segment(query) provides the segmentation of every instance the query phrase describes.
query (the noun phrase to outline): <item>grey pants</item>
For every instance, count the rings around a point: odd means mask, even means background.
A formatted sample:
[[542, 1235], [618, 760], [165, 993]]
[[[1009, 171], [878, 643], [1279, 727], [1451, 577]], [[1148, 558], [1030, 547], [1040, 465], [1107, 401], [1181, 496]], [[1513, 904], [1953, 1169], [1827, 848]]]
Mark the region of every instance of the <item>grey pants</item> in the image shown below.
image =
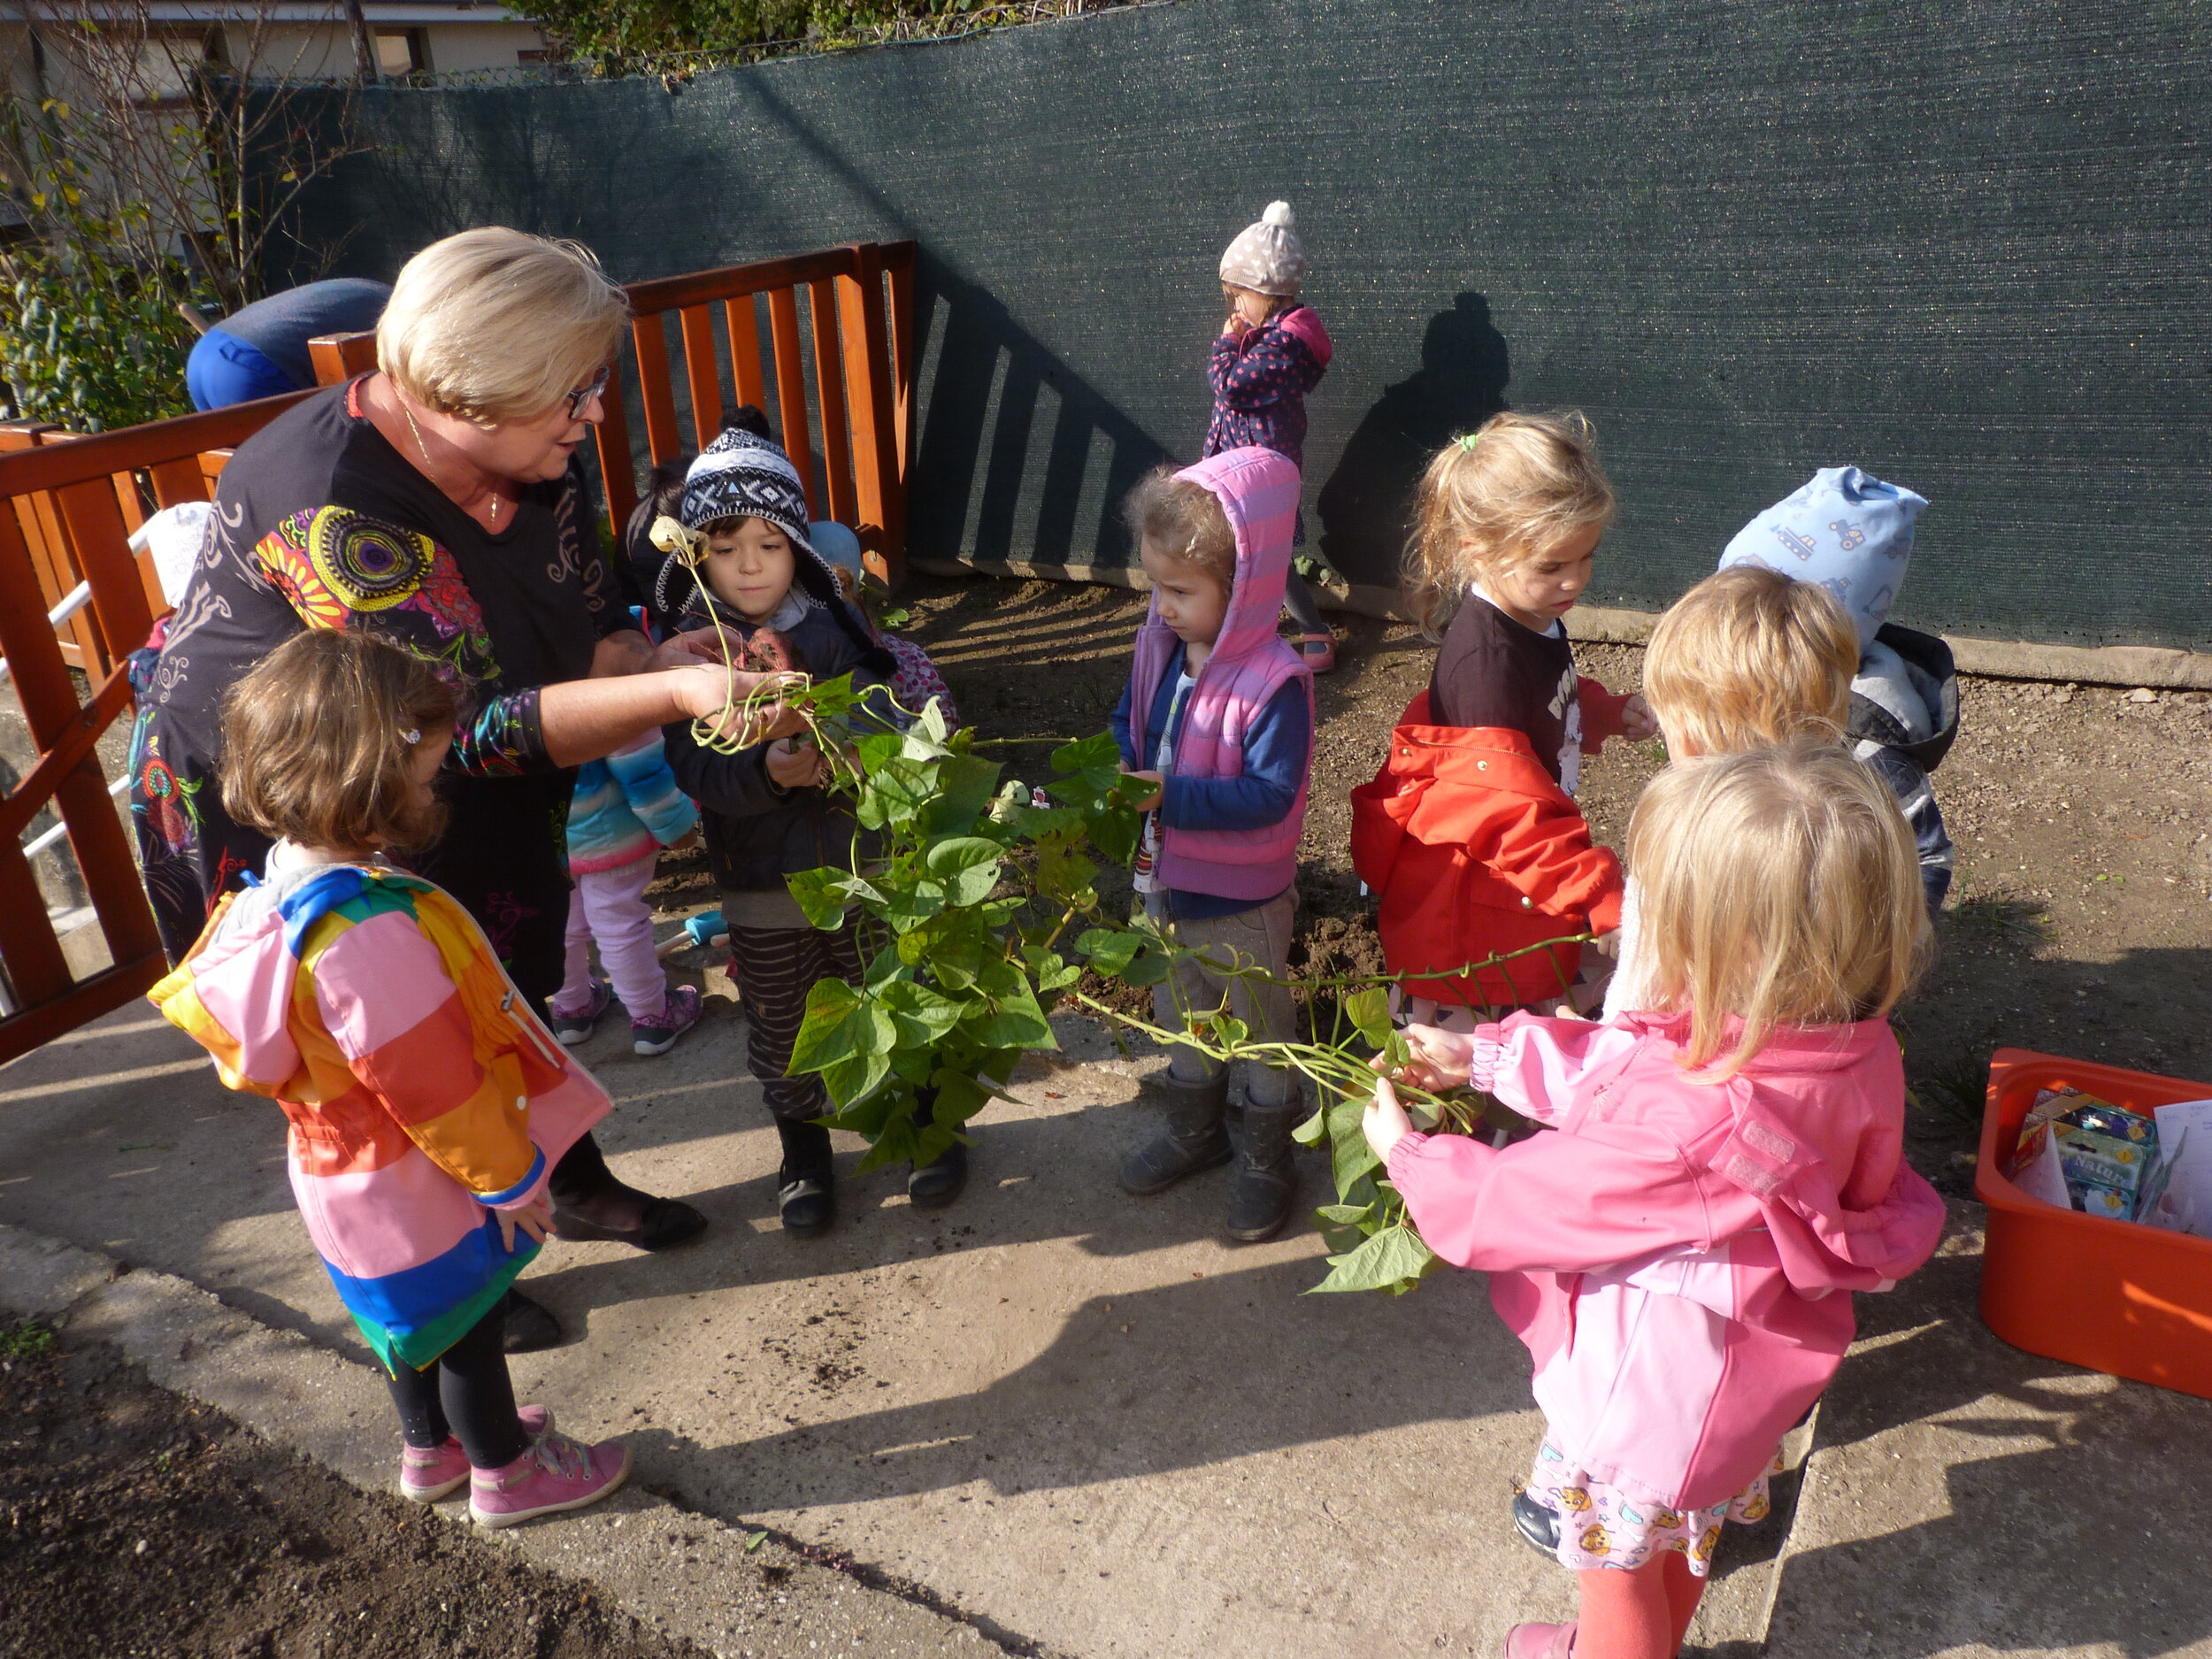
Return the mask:
[[[1286, 986], [1267, 984], [1217, 972], [1200, 960], [1186, 958], [1154, 992], [1155, 1022], [1164, 1027], [1181, 1027], [1186, 1011], [1210, 1012], [1224, 1006], [1258, 1039], [1285, 1042], [1295, 1036], [1292, 996]], [[1286, 979], [1295, 901], [1294, 889], [1264, 903], [1217, 918], [1200, 921], [1173, 919], [1171, 931], [1179, 942], [1222, 964], [1255, 966], [1279, 979]], [[1247, 1100], [1263, 1107], [1288, 1104], [1298, 1096], [1297, 1075], [1287, 1067], [1252, 1064], [1247, 1073]], [[1221, 1073], [1220, 1064], [1193, 1048], [1179, 1044], [1171, 1050], [1170, 1071], [1179, 1081], [1204, 1083]], [[1148, 913], [1164, 923], [1172, 919], [1163, 912], [1158, 894], [1148, 900]]]

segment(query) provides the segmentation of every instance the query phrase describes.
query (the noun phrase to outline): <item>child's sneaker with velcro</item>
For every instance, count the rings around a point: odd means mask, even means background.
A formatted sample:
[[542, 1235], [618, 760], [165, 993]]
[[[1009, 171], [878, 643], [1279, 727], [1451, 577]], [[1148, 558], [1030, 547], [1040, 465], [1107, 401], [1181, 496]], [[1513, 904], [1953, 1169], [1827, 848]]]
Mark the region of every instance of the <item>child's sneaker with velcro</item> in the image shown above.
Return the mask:
[[[402, 1496], [414, 1502], [430, 1504], [449, 1496], [467, 1482], [472, 1469], [457, 1438], [450, 1434], [440, 1447], [429, 1449], [403, 1445], [399, 1488]], [[553, 1417], [550, 1409], [539, 1404], [520, 1407], [517, 1414], [527, 1436], [534, 1441], [551, 1430]]]
[[656, 1056], [669, 1052], [680, 1037], [699, 1022], [703, 1010], [701, 992], [692, 986], [670, 987], [663, 1011], [651, 1018], [632, 1020], [633, 1052], [642, 1056]]
[[590, 982], [590, 1002], [585, 1010], [572, 1014], [561, 1012], [557, 1008], [551, 1010], [553, 1033], [564, 1046], [578, 1046], [589, 1040], [599, 1018], [613, 1001], [612, 987], [607, 980], [594, 978]]
[[470, 1504], [472, 1518], [480, 1526], [498, 1528], [521, 1524], [541, 1516], [580, 1509], [600, 1501], [623, 1485], [632, 1461], [627, 1447], [613, 1440], [590, 1445], [549, 1432], [535, 1440], [521, 1457], [502, 1469], [472, 1471]]

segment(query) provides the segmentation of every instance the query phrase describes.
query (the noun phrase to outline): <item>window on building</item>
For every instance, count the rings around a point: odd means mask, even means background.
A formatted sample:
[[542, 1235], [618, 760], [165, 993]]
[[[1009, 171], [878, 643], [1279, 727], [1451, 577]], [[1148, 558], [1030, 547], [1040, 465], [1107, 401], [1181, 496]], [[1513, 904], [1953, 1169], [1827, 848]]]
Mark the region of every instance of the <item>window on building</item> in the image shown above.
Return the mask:
[[424, 31], [418, 29], [403, 30], [377, 30], [375, 39], [380, 73], [387, 77], [400, 78], [426, 71], [429, 67]]

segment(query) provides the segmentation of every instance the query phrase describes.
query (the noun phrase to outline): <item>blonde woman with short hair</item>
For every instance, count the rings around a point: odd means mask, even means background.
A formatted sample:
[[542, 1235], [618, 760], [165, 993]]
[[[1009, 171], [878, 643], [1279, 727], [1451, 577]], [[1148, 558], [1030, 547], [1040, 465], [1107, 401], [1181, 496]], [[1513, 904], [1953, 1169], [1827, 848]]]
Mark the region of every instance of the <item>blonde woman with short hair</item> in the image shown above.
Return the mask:
[[1606, 1025], [1521, 1013], [1464, 1036], [1415, 1026], [1406, 1078], [1426, 1087], [1468, 1083], [1551, 1128], [1499, 1151], [1472, 1136], [1415, 1133], [1389, 1081], [1379, 1081], [1364, 1129], [1428, 1245], [1448, 1262], [1489, 1271], [1494, 1303], [1534, 1357], [1533, 1393], [1548, 1420], [1526, 1495], [1556, 1517], [1556, 1558], [1578, 1575], [1579, 1618], [1571, 1624], [1519, 1624], [1507, 1636], [1507, 1659], [1662, 1659], [1678, 1651], [1725, 1524], [1760, 1519], [1782, 1436], [1828, 1386], [1855, 1333], [1851, 1292], [1884, 1290], [1929, 1259], [1943, 1228], [1942, 1202], [1902, 1158], [1905, 1079], [1887, 1017], [1909, 986], [1929, 938], [1911, 834], [1886, 787], [1837, 744], [1803, 744], [1677, 763], [1645, 790], [1632, 821], [1627, 857], [1641, 891], [1655, 995], [1652, 1008]]
[[[605, 565], [578, 450], [602, 416], [627, 309], [624, 295], [582, 246], [487, 227], [433, 243], [402, 268], [378, 329], [379, 370], [305, 398], [242, 444], [219, 479], [208, 541], [168, 631], [134, 738], [133, 804], [146, 885], [172, 961], [182, 957], [219, 897], [263, 869], [271, 838], [224, 809], [222, 696], [272, 650], [306, 629], [378, 634], [431, 664], [456, 694], [460, 714], [437, 786], [449, 823], [442, 839], [410, 855], [412, 867], [454, 895], [486, 930], [523, 998], [541, 1010], [561, 982], [569, 891], [562, 834], [576, 764], [615, 752], [664, 724], [699, 717], [723, 722], [757, 682], [679, 645], [651, 650]], [[695, 1208], [623, 1186], [587, 1134], [551, 1173], [557, 1225], [563, 1236], [622, 1240], [651, 1250], [695, 1236], [705, 1222]], [[551, 1317], [538, 1310], [526, 1332], [510, 1316], [509, 1341], [542, 1347], [559, 1336]]]

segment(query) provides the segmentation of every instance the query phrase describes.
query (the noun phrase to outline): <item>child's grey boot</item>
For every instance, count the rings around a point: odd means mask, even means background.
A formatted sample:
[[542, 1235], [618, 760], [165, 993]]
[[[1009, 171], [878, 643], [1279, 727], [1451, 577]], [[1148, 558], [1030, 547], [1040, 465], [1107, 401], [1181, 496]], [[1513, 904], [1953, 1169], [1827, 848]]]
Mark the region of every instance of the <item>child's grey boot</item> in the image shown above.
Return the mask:
[[1157, 1080], [1166, 1097], [1165, 1133], [1145, 1145], [1129, 1157], [1119, 1172], [1119, 1184], [1125, 1192], [1141, 1197], [1162, 1193], [1187, 1176], [1224, 1164], [1233, 1154], [1224, 1120], [1227, 1106], [1228, 1078], [1225, 1068], [1210, 1080], [1191, 1083], [1167, 1074]]
[[1248, 1102], [1243, 1115], [1243, 1149], [1232, 1183], [1230, 1209], [1225, 1231], [1233, 1240], [1253, 1243], [1274, 1237], [1287, 1221], [1296, 1201], [1297, 1181], [1293, 1131], [1309, 1114], [1301, 1098], [1295, 1096], [1282, 1105], [1264, 1106]]

